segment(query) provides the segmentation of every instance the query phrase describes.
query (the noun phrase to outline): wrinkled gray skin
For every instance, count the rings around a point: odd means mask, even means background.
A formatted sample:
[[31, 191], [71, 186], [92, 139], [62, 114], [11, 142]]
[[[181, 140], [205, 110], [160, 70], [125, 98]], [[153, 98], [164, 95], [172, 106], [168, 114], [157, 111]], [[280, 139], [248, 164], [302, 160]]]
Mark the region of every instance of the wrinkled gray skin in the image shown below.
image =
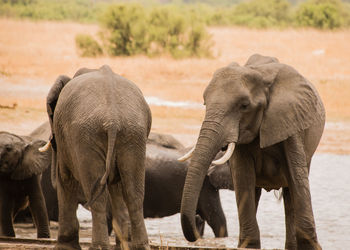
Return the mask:
[[[146, 170], [144, 208], [144, 218], [159, 218], [172, 215], [180, 212], [181, 198], [186, 175], [188, 167], [188, 163], [184, 162], [178, 162], [177, 160], [186, 150], [183, 146], [170, 135], [166, 135], [151, 133], [146, 148]], [[207, 222], [212, 229], [216, 237], [228, 237], [227, 231], [226, 220], [221, 204], [219, 193], [219, 189], [225, 188], [233, 190], [231, 175], [228, 164], [218, 166], [211, 172], [209, 176], [206, 176], [202, 187], [196, 211], [196, 228], [203, 236], [205, 222]], [[127, 220], [128, 216], [124, 215], [121, 221], [126, 218], [122, 224], [127, 225]], [[127, 236], [127, 232], [122, 234]], [[127, 226], [123, 229], [126, 230]]]
[[240, 230], [238, 247], [260, 248], [260, 235], [256, 215], [261, 188], [268, 190], [283, 188], [286, 220], [286, 239], [285, 248], [290, 249], [320, 249], [316, 233], [308, 178], [311, 159], [317, 147], [323, 132], [325, 117], [324, 107], [313, 85], [290, 66], [279, 63], [277, 59], [256, 54], [250, 57], [247, 63], [242, 67], [235, 63], [216, 71], [204, 93], [204, 100], [206, 107], [206, 113], [188, 171], [182, 198], [181, 213], [181, 221], [184, 234], [187, 240], [194, 241], [200, 236], [195, 227], [195, 210], [200, 190], [210, 164], [218, 151], [232, 142], [237, 145], [229, 161], [235, 190], [239, 218]]
[[[186, 150], [180, 142], [170, 135], [155, 133], [150, 133], [146, 146], [146, 164], [145, 183], [144, 218], [159, 218], [172, 215], [180, 212], [180, 207], [183, 188], [188, 167], [188, 162], [179, 163], [177, 160]], [[222, 209], [219, 194], [219, 189], [233, 189], [231, 174], [228, 165], [224, 164], [215, 167], [205, 179], [200, 196], [196, 214], [197, 228], [203, 236], [205, 222], [207, 222], [212, 229], [216, 237], [227, 237], [226, 219]], [[43, 172], [41, 183], [50, 220], [58, 221], [58, 204], [56, 191], [52, 187], [49, 168]], [[31, 133], [30, 136], [47, 141], [51, 133], [49, 122], [45, 122]], [[117, 217], [120, 226], [124, 225], [123, 230], [127, 230], [122, 234], [129, 236], [129, 222], [127, 209], [125, 205], [125, 209]], [[110, 231], [112, 228], [112, 215], [108, 212], [107, 219]], [[84, 198], [80, 203], [85, 202]]]
[[107, 200], [109, 199], [112, 209], [113, 219], [118, 213], [118, 200], [113, 198], [122, 192], [130, 215], [132, 232], [131, 239], [131, 248], [140, 249], [149, 249], [148, 240], [143, 215], [143, 208], [146, 142], [151, 126], [151, 112], [141, 92], [134, 83], [116, 74], [106, 65], [97, 70], [84, 68], [79, 70], [72, 79], [65, 76], [60, 76], [52, 87], [47, 98], [47, 108], [52, 131], [51, 145], [54, 150], [53, 155], [53, 180], [56, 181], [59, 205], [59, 222], [58, 241], [56, 248], [71, 248], [80, 249], [79, 240], [79, 225], [76, 213], [79, 200], [82, 195], [87, 201], [86, 206], [90, 207], [92, 215], [92, 249], [96, 248], [109, 249], [106, 215]]
[[40, 178], [41, 174], [49, 165], [50, 152], [39, 152], [38, 148], [44, 145], [46, 141], [37, 140], [24, 136], [19, 136], [6, 132], [0, 132], [0, 236], [16, 237], [13, 226], [13, 221], [19, 211], [23, 210], [29, 207], [37, 229], [37, 238], [50, 238], [50, 233], [49, 224], [46, 206], [40, 183]]

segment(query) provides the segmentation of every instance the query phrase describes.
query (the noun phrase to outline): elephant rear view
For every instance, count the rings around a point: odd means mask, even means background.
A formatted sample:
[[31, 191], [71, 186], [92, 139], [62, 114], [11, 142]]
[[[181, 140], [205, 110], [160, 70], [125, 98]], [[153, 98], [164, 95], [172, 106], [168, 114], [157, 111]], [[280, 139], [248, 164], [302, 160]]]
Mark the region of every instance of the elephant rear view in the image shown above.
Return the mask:
[[150, 110], [141, 92], [134, 83], [116, 74], [106, 65], [97, 70], [83, 68], [78, 71], [72, 79], [63, 75], [58, 78], [48, 94], [47, 103], [48, 113], [52, 130], [51, 145], [54, 150], [53, 157], [53, 176], [56, 181], [59, 205], [59, 230], [57, 248], [66, 247], [80, 248], [78, 232], [79, 226], [76, 214], [79, 197], [83, 196], [92, 213], [92, 246], [104, 248], [109, 246], [106, 218], [106, 205], [107, 199], [111, 201], [113, 217], [118, 209], [118, 203], [114, 198], [118, 192], [122, 192], [127, 205], [130, 216], [132, 229], [132, 246], [139, 248], [148, 248], [148, 240], [143, 217], [143, 204], [145, 171], [144, 167], [146, 142], [151, 126], [151, 115]]

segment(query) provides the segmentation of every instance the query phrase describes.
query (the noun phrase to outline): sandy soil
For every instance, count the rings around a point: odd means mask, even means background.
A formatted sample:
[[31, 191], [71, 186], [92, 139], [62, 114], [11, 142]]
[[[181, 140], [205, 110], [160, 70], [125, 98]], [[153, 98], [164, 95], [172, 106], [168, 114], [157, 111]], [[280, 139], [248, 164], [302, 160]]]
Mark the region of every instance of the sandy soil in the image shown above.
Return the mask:
[[[116, 57], [82, 58], [78, 56], [74, 40], [76, 34], [85, 33], [97, 36], [98, 25], [89, 25], [65, 22], [37, 22], [0, 19], [0, 129], [26, 135], [46, 119], [45, 108], [45, 97], [51, 85], [59, 74], [71, 76], [81, 67], [97, 68], [104, 64], [110, 65], [114, 71], [128, 78], [136, 83], [146, 96], [155, 96], [166, 100], [202, 103], [202, 94], [215, 70], [233, 61], [243, 65], [251, 54], [258, 53], [277, 57], [283, 63], [290, 64], [315, 84], [324, 102], [327, 113], [327, 123], [322, 141], [318, 150], [324, 152], [350, 154], [350, 59], [350, 30], [334, 31], [318, 31], [310, 29], [288, 30], [257, 30], [238, 28], [209, 28], [214, 44], [213, 49], [214, 59], [201, 59], [195, 58], [176, 60], [168, 57], [148, 58], [143, 56], [127, 57]], [[194, 144], [205, 109], [168, 107], [151, 105], [153, 120], [152, 130], [155, 131], [174, 134], [187, 145]]]

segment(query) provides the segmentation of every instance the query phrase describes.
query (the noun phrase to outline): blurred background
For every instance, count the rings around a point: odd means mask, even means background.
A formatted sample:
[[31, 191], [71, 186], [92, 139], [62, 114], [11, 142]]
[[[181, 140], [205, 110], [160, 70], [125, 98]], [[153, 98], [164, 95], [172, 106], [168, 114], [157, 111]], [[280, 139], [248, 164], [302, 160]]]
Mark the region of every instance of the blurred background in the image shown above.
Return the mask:
[[[59, 75], [64, 74], [72, 77], [80, 67], [97, 68], [107, 63], [117, 73], [136, 83], [142, 91], [151, 108], [153, 117], [152, 131], [171, 134], [188, 147], [196, 141], [204, 113], [202, 94], [216, 69], [235, 61], [242, 66], [253, 53], [276, 57], [282, 62], [292, 66], [316, 86], [325, 105], [327, 116], [326, 128], [311, 169], [311, 186], [317, 229], [323, 249], [341, 249], [350, 243], [350, 220], [348, 213], [350, 207], [349, 186], [345, 180], [349, 178], [350, 158], [350, 1], [330, 0], [252, 0], [248, 1], [236, 0], [152, 0], [125, 1], [109, 0], [0, 0], [0, 129], [23, 135], [28, 134], [47, 119], [45, 99], [51, 86]], [[283, 207], [271, 193], [264, 193], [258, 214], [263, 247], [280, 248], [284, 247], [284, 216]], [[164, 240], [168, 237], [183, 240], [178, 217], [169, 220], [148, 220], [148, 232], [156, 238]], [[222, 194], [230, 236], [225, 242], [237, 246], [238, 229], [234, 192], [227, 191]], [[178, 224], [178, 232], [168, 231], [167, 223]], [[210, 231], [206, 238], [213, 237]]]

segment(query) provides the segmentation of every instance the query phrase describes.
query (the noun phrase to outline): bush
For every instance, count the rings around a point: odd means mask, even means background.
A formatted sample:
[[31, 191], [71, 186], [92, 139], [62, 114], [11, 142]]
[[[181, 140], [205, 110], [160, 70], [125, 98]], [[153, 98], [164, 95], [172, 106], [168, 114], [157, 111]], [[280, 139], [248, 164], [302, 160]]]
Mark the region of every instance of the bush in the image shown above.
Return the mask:
[[318, 28], [323, 29], [331, 29], [338, 28], [342, 26], [344, 22], [343, 17], [344, 15], [341, 1], [336, 0], [310, 0], [305, 3], [301, 4], [296, 12], [295, 19], [297, 26], [305, 26]]
[[84, 34], [80, 34], [75, 37], [76, 46], [80, 52], [80, 56], [87, 57], [95, 57], [101, 55], [102, 55], [103, 51], [101, 47], [96, 40], [95, 40], [89, 35]]
[[287, 0], [267, 0], [263, 1], [257, 0], [253, 0], [248, 2], [243, 2], [237, 5], [233, 11], [232, 16], [232, 23], [238, 25], [247, 26], [257, 28], [278, 27], [285, 26], [289, 21], [291, 7]]
[[120, 4], [109, 7], [102, 19], [102, 25], [104, 29], [100, 33], [102, 38], [108, 49], [108, 52], [112, 55], [126, 55], [145, 54], [151, 56], [161, 54], [169, 54], [176, 58], [192, 56], [210, 56], [210, 49], [211, 45], [209, 36], [205, 29], [204, 22], [197, 18], [196, 14], [189, 11], [185, 14], [174, 6], [160, 7], [154, 8], [149, 11], [139, 5], [133, 5]]
[[132, 55], [142, 53], [147, 53], [149, 45], [149, 40], [147, 31], [146, 14], [143, 7], [139, 5], [128, 5], [121, 4], [117, 5], [113, 5], [108, 8], [106, 14], [101, 18], [103, 29], [101, 35], [108, 49], [108, 52], [113, 55]]

